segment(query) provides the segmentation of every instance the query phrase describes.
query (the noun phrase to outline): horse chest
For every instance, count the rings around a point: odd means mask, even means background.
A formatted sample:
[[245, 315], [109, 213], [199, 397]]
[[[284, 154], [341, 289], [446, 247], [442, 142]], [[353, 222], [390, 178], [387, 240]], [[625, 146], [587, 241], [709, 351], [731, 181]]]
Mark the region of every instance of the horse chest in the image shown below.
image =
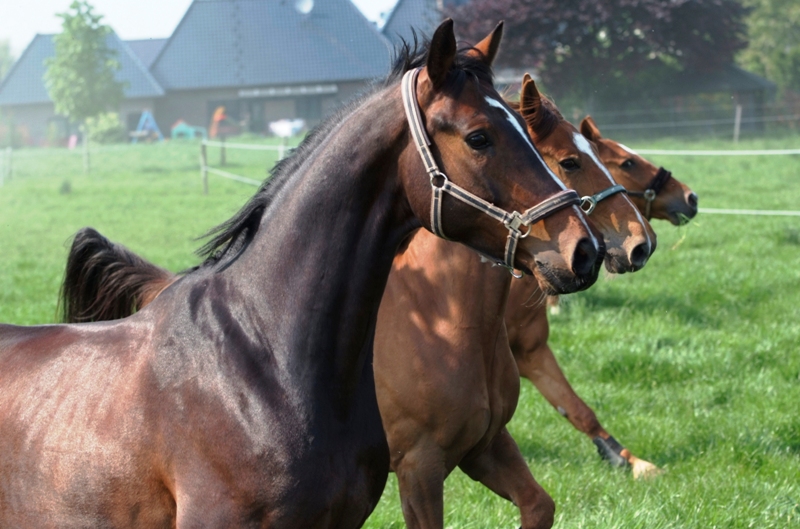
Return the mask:
[[243, 391], [241, 383], [228, 385], [218, 380], [214, 391], [207, 390], [211, 383], [194, 386], [176, 399], [174, 408], [193, 409], [183, 420], [170, 423], [181, 426], [169, 435], [180, 443], [175, 464], [176, 502], [193, 512], [232, 512], [237, 525], [245, 525], [241, 520], [256, 520], [271, 527], [358, 527], [380, 499], [388, 470], [388, 456], [377, 410], [370, 410], [370, 406], [353, 406], [346, 420], [336, 419], [329, 409], [315, 409], [293, 391], [273, 389], [269, 398], [255, 391]]

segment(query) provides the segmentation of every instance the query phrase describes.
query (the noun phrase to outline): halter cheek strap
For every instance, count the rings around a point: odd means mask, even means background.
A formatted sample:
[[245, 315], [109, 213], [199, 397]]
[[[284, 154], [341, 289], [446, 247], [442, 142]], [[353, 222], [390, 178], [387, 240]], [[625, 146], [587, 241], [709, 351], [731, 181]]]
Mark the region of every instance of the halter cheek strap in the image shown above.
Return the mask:
[[[445, 193], [479, 210], [502, 223], [509, 231], [506, 243], [503, 261], [497, 263], [511, 270], [513, 275], [515, 254], [519, 240], [527, 236], [531, 225], [560, 210], [581, 203], [578, 194], [573, 190], [563, 190], [521, 214], [515, 211], [510, 213], [469, 192], [465, 189], [451, 182], [445, 174], [440, 171], [430, 148], [431, 142], [424, 127], [416, 96], [416, 84], [420, 69], [409, 70], [404, 76], [402, 83], [402, 95], [405, 112], [416, 147], [422, 159], [431, 182], [432, 192], [430, 219], [431, 231], [438, 236], [446, 239], [442, 226], [442, 204]], [[524, 233], [519, 229], [523, 226], [529, 228]]]
[[627, 191], [629, 196], [642, 197], [646, 202], [645, 216], [647, 220], [651, 220], [651, 206], [657, 196], [672, 176], [671, 173], [662, 167], [660, 167], [656, 175], [644, 192], [632, 191]]
[[580, 207], [587, 215], [591, 214], [594, 210], [599, 202], [616, 194], [622, 192], [628, 192], [622, 185], [617, 184], [591, 196], [586, 196], [582, 197]]

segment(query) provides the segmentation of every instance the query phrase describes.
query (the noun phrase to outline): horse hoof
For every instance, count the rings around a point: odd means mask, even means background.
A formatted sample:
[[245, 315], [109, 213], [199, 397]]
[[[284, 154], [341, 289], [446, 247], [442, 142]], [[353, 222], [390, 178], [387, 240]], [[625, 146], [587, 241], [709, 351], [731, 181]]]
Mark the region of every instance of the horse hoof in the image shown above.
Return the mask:
[[632, 467], [632, 474], [634, 479], [652, 479], [664, 473], [664, 471], [653, 464], [647, 461], [636, 458], [632, 456], [630, 463]]

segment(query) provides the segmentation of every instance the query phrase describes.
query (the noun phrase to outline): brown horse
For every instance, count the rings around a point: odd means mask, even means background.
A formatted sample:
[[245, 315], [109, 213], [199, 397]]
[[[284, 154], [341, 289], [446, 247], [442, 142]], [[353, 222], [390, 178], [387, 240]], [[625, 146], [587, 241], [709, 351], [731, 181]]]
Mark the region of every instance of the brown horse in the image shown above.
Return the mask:
[[[555, 504], [537, 483], [506, 427], [516, 408], [519, 392], [519, 375], [509, 344], [503, 317], [511, 279], [500, 270], [488, 266], [463, 246], [450, 244], [419, 230], [396, 257], [379, 312], [375, 344], [374, 367], [378, 401], [390, 451], [392, 469], [396, 471], [406, 525], [411, 528], [439, 528], [443, 526], [443, 480], [456, 466], [520, 508], [523, 528], [551, 526]], [[641, 269], [652, 252], [654, 238], [649, 226], [623, 192], [607, 192], [616, 186], [591, 144], [558, 113], [554, 105], [539, 94], [531, 77], [525, 76], [519, 107], [532, 139], [549, 166], [563, 182], [584, 196], [598, 196], [591, 218], [605, 238], [607, 250], [606, 265], [618, 272]], [[492, 57], [492, 49], [483, 41], [476, 48]], [[536, 281], [514, 281], [511, 289]]]
[[[231, 220], [219, 227], [209, 245], [207, 262], [166, 288], [151, 304], [127, 319], [92, 324], [27, 327], [0, 324], [0, 527], [359, 527], [380, 497], [388, 468], [388, 453], [377, 406], [371, 358], [377, 311], [398, 245], [420, 226], [439, 230], [494, 260], [538, 275], [547, 290], [571, 291], [594, 282], [599, 251], [571, 195], [555, 181], [492, 86], [489, 61], [457, 53], [451, 20], [436, 30], [426, 55], [405, 56], [386, 83], [324, 123]], [[522, 236], [546, 214], [547, 230]]]
[[[516, 359], [520, 375], [530, 380], [548, 401], [579, 430], [591, 438], [596, 445], [601, 456], [615, 466], [631, 466], [634, 477], [643, 477], [658, 470], [653, 464], [637, 457], [617, 442], [601, 425], [594, 412], [573, 390], [559, 366], [548, 344], [549, 326], [546, 308], [541, 303], [531, 306], [530, 299], [541, 299], [542, 295], [534, 281], [520, 281], [512, 284], [506, 316], [506, 321], [512, 350]], [[600, 158], [613, 175], [615, 180], [626, 187], [637, 206], [649, 218], [666, 219], [678, 226], [697, 214], [697, 195], [662, 168], [658, 168], [625, 146], [603, 137], [590, 116], [582, 121], [580, 128], [583, 135], [597, 146]], [[540, 144], [540, 151], [551, 166], [549, 152]]]

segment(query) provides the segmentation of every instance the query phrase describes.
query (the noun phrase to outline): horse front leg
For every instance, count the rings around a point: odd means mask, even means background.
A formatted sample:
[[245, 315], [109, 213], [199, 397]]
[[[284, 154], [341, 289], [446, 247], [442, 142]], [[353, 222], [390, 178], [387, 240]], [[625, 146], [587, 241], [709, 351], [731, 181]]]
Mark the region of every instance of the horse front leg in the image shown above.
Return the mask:
[[480, 482], [498, 495], [513, 502], [520, 509], [521, 519], [521, 528], [526, 529], [549, 529], [554, 523], [555, 504], [551, 497], [535, 480], [516, 443], [504, 427], [492, 441], [485, 451], [478, 455], [464, 460], [459, 465], [462, 470], [473, 479]]
[[634, 478], [650, 477], [660, 473], [660, 469], [651, 463], [635, 456], [626, 448], [621, 445], [606, 431], [597, 418], [595, 413], [576, 393], [564, 375], [547, 342], [539, 342], [533, 347], [514, 350], [520, 374], [532, 382], [547, 401], [572, 423], [574, 427], [591, 438], [598, 449], [599, 455], [613, 466], [620, 467], [630, 466]]
[[446, 475], [444, 455], [439, 447], [433, 443], [423, 445], [419, 443], [395, 460], [392, 465], [393, 469], [397, 476], [403, 514], [408, 529], [442, 529], [444, 524], [443, 503], [443, 486]]

